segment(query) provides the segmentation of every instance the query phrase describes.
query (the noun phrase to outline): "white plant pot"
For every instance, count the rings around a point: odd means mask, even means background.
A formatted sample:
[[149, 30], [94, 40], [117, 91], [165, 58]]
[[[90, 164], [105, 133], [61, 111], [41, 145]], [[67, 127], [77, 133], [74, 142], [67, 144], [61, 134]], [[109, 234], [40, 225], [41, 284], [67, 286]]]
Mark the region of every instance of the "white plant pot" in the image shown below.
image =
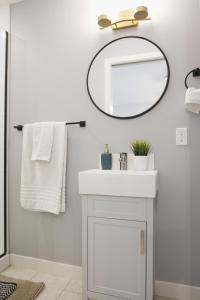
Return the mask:
[[137, 171], [146, 171], [148, 167], [148, 156], [135, 156], [134, 159], [134, 169]]

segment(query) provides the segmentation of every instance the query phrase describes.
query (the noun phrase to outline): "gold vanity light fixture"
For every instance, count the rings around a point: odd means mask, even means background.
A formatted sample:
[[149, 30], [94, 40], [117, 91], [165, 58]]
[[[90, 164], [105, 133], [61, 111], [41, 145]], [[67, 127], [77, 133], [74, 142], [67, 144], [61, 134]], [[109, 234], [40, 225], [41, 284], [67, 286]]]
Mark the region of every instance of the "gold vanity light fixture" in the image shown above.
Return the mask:
[[103, 14], [98, 17], [98, 24], [100, 28], [100, 29], [104, 29], [110, 27], [114, 30], [116, 30], [126, 28], [134, 27], [138, 26], [138, 25], [140, 21], [144, 21], [151, 20], [148, 16], [148, 8], [145, 6], [139, 6], [134, 9], [130, 9], [121, 11], [118, 13], [118, 20], [114, 22], [112, 22], [110, 18], [105, 14]]

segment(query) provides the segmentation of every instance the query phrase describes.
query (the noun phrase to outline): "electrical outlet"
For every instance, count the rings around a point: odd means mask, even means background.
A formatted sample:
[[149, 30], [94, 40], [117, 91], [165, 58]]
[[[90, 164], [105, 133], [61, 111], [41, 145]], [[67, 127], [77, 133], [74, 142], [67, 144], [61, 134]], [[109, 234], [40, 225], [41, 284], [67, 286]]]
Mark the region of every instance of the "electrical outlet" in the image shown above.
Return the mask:
[[183, 146], [188, 144], [187, 137], [187, 128], [176, 128], [176, 145], [178, 145]]

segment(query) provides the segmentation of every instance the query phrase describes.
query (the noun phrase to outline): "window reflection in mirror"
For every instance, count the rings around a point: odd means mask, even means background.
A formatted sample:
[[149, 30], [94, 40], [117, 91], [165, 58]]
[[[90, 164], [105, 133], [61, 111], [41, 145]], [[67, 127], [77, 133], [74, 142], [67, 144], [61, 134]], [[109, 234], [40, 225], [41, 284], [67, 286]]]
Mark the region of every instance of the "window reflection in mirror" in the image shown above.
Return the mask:
[[87, 81], [89, 95], [94, 104], [103, 112], [111, 116], [121, 118], [129, 118], [138, 116], [148, 111], [158, 103], [164, 94], [168, 84], [169, 78], [169, 68], [167, 60], [164, 54], [158, 46], [151, 42], [145, 39], [136, 37], [127, 37], [113, 41], [101, 49], [94, 58], [89, 69]]

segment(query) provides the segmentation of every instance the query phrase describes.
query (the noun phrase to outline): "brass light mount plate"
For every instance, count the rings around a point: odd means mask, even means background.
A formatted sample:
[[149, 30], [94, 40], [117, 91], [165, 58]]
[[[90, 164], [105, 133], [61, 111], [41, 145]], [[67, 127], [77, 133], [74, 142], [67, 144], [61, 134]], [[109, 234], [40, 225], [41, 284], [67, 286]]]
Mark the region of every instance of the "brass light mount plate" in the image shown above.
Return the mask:
[[138, 25], [138, 21], [131, 19], [127, 19], [119, 21], [118, 21], [114, 23], [111, 24], [111, 28], [114, 30], [122, 29], [126, 28], [137, 27]]
[[145, 6], [138, 6], [137, 8], [133, 9], [127, 9], [119, 12], [118, 15], [118, 19], [114, 22], [112, 22], [110, 18], [105, 14], [100, 15], [98, 18], [98, 24], [100, 27], [100, 29], [104, 29], [105, 28], [110, 27], [114, 30], [126, 28], [129, 28], [138, 26], [140, 20], [141, 21], [146, 21], [151, 19], [149, 18], [148, 17], [148, 8]]

